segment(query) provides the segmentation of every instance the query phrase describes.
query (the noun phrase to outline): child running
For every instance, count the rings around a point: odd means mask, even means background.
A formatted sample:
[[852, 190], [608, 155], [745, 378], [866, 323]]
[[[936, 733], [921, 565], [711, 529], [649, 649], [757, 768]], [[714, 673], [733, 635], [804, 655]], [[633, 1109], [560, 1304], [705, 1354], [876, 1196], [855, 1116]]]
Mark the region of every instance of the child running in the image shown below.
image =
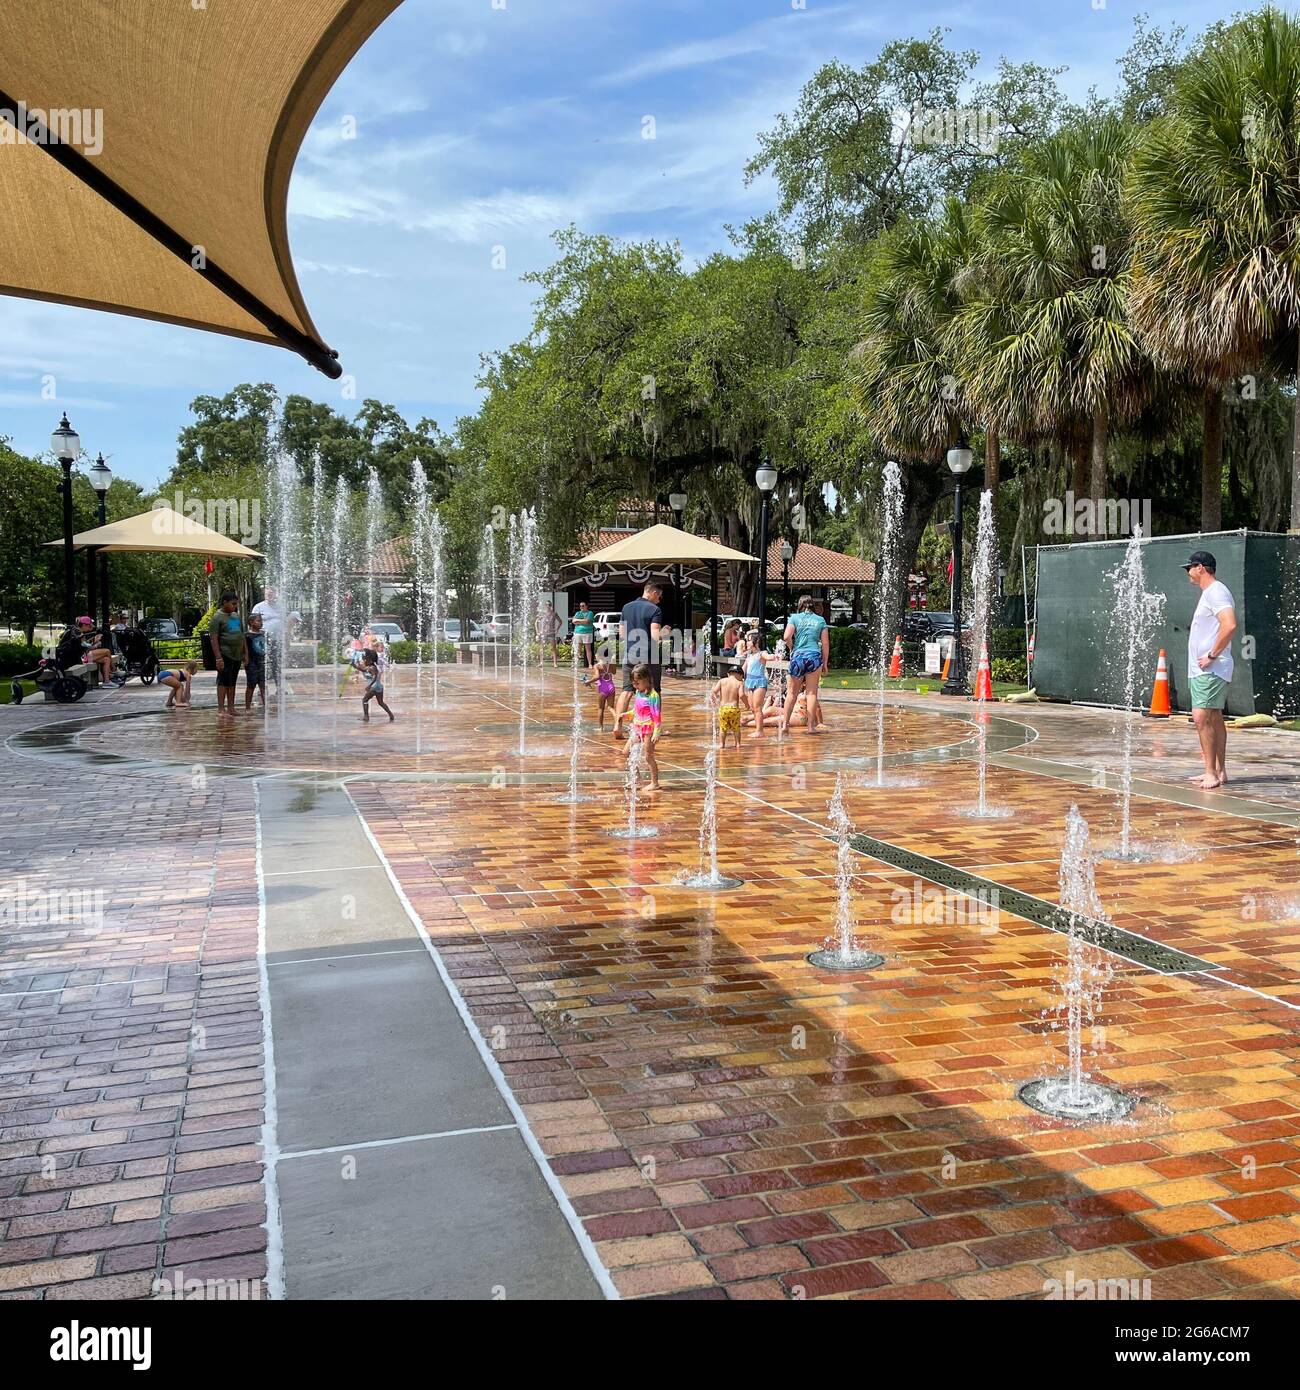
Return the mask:
[[370, 722], [369, 711], [369, 702], [373, 698], [389, 717], [390, 723], [396, 718], [384, 699], [384, 688], [377, 655], [374, 651], [369, 649], [362, 651], [361, 669], [366, 685], [362, 700], [363, 722]]
[[595, 679], [598, 698], [599, 732], [604, 733], [605, 717], [607, 707], [612, 710], [616, 703], [616, 695], [612, 663], [608, 660], [602, 659], [596, 663], [594, 672], [583, 677], [583, 684], [588, 685]]
[[[743, 661], [745, 693], [755, 728], [750, 738], [761, 738], [763, 734], [764, 711], [769, 685], [766, 668], [767, 662], [771, 659], [768, 653], [762, 649], [760, 631], [752, 630], [746, 635], [746, 646]], [[737, 743], [739, 747], [739, 728], [737, 728]]]
[[165, 709], [182, 708], [189, 708], [191, 700], [191, 685], [193, 675], [198, 668], [198, 662], [190, 661], [180, 668], [160, 670], [158, 674], [158, 683], [169, 688], [169, 696], [165, 705]]
[[631, 674], [634, 691], [634, 702], [631, 709], [616, 717], [615, 728], [621, 718], [632, 719], [632, 736], [628, 741], [627, 757], [632, 758], [637, 747], [642, 749], [650, 777], [647, 792], [654, 793], [661, 791], [655, 748], [661, 733], [662, 723], [660, 694], [654, 689], [651, 669], [648, 664], [642, 663], [634, 667]]
[[734, 666], [716, 682], [710, 693], [710, 701], [718, 706], [718, 720], [721, 739], [719, 748], [726, 749], [728, 735], [734, 735], [737, 750], [741, 745], [741, 705], [744, 698], [744, 685], [741, 678], [739, 667]]

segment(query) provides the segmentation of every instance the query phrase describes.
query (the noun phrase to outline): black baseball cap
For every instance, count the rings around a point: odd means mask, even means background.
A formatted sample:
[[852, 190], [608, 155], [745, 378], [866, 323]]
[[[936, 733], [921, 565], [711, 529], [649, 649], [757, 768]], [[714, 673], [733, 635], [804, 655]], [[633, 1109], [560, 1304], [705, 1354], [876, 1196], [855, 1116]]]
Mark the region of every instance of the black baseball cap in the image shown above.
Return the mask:
[[1181, 567], [1185, 570], [1190, 570], [1191, 567], [1199, 565], [1211, 572], [1217, 572], [1217, 563], [1214, 556], [1210, 552], [1197, 550], [1193, 552], [1187, 562]]

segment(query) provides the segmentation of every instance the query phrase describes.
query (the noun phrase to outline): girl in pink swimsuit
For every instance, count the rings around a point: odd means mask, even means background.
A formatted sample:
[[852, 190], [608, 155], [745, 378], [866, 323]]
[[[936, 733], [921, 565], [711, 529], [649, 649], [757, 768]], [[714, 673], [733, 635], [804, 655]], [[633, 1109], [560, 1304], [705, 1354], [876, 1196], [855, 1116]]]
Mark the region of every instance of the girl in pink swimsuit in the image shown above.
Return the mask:
[[601, 660], [596, 665], [594, 673], [583, 677], [583, 684], [589, 684], [595, 679], [598, 698], [599, 725], [600, 733], [604, 731], [605, 714], [607, 707], [611, 709], [615, 706], [616, 696], [612, 664], [607, 660]]

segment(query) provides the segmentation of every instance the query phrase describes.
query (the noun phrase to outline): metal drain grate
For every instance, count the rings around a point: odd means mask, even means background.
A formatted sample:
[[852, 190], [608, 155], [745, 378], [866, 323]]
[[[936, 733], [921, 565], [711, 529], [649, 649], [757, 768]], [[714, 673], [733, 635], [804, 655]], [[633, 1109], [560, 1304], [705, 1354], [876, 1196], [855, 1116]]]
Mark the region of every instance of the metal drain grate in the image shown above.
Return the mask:
[[[1070, 915], [1057, 904], [957, 868], [946, 863], [858, 832], [851, 837], [852, 848], [915, 876], [951, 889], [983, 898], [995, 891], [999, 908], [1053, 931], [1068, 935]], [[1175, 974], [1209, 970], [1215, 968], [1207, 961], [1167, 947], [1104, 922], [1089, 920], [1089, 940], [1103, 950], [1159, 973]]]

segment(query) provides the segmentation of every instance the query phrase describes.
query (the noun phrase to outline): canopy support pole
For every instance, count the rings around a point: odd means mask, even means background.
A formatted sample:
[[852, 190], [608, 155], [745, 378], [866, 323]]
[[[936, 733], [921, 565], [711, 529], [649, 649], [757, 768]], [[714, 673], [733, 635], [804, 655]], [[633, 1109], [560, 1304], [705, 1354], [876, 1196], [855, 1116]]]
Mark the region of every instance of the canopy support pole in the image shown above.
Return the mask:
[[[336, 353], [299, 330], [205, 256], [198, 257], [200, 249], [147, 208], [71, 145], [60, 143], [47, 126], [29, 120], [27, 125], [43, 150], [57, 163], [188, 266], [265, 327], [282, 345], [290, 348], [332, 380], [343, 375]], [[0, 110], [19, 111], [18, 102], [0, 89]], [[203, 263], [194, 265], [197, 257]]]
[[710, 599], [709, 620], [707, 644], [707, 660], [705, 676], [708, 680], [714, 673], [713, 661], [715, 654], [717, 615], [718, 560], [710, 560]]

